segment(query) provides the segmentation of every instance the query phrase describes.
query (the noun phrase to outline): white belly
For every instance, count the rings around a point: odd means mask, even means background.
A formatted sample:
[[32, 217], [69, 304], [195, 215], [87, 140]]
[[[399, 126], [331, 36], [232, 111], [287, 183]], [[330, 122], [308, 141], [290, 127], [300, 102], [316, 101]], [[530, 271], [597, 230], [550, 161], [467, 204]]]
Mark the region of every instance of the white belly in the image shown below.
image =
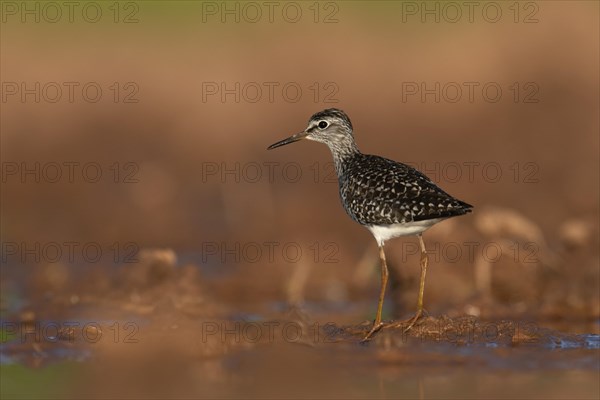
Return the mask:
[[390, 239], [402, 236], [408, 236], [420, 234], [435, 224], [443, 220], [443, 218], [436, 219], [433, 219], [399, 224], [387, 225], [372, 225], [367, 227], [371, 232], [380, 246], [386, 241]]

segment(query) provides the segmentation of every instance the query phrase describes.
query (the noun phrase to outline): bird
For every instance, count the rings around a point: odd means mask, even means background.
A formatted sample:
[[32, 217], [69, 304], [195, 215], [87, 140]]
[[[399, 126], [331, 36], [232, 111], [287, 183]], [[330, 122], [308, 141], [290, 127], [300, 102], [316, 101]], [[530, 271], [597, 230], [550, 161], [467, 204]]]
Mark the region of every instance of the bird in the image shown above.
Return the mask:
[[375, 155], [364, 154], [359, 151], [354, 138], [354, 130], [350, 119], [346, 113], [339, 109], [329, 108], [313, 114], [304, 130], [268, 146], [269, 150], [306, 139], [326, 144], [332, 155], [339, 186], [339, 194], [343, 208], [352, 220], [365, 227], [372, 233], [378, 245], [381, 270], [381, 285], [376, 315], [372, 327], [362, 341], [368, 341], [385, 325], [382, 321], [382, 310], [389, 273], [384, 248], [385, 241], [402, 236], [417, 236], [421, 253], [420, 262], [421, 272], [416, 314], [409, 321], [405, 332], [411, 329], [423, 314], [423, 299], [426, 274], [429, 261], [422, 235], [429, 228], [446, 219], [466, 214], [472, 211], [473, 206], [450, 195], [436, 185], [427, 176], [411, 166]]

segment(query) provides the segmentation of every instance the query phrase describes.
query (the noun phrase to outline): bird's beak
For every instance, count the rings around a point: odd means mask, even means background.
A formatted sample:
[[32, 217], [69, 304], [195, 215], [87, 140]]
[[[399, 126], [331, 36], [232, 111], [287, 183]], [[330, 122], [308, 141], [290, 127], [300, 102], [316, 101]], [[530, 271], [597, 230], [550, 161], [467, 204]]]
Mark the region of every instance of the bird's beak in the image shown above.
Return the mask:
[[282, 146], [298, 141], [304, 139], [308, 136], [308, 133], [305, 131], [298, 133], [291, 136], [287, 138], [275, 143], [271, 145], [267, 148], [269, 150]]

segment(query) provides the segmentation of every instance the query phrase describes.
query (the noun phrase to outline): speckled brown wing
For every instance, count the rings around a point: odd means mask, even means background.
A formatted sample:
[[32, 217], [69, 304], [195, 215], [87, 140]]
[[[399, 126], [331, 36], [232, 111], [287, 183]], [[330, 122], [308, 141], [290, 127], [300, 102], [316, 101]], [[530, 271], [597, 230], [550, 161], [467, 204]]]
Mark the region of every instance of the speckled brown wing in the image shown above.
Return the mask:
[[451, 196], [438, 187], [426, 176], [410, 166], [381, 157], [359, 153], [347, 160], [339, 178], [341, 200], [346, 211], [352, 219], [363, 225], [387, 225], [432, 219], [447, 218], [464, 214], [471, 211], [472, 206]]

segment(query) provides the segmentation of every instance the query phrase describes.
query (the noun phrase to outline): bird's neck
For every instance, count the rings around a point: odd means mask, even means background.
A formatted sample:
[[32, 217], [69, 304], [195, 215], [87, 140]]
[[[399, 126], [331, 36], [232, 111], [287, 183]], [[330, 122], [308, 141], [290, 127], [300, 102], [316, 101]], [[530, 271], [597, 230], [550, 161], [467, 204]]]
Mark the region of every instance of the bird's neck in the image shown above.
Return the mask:
[[337, 141], [334, 143], [327, 143], [333, 157], [334, 165], [337, 175], [340, 176], [343, 172], [345, 167], [350, 159], [360, 153], [352, 137], [350, 137], [342, 141]]

